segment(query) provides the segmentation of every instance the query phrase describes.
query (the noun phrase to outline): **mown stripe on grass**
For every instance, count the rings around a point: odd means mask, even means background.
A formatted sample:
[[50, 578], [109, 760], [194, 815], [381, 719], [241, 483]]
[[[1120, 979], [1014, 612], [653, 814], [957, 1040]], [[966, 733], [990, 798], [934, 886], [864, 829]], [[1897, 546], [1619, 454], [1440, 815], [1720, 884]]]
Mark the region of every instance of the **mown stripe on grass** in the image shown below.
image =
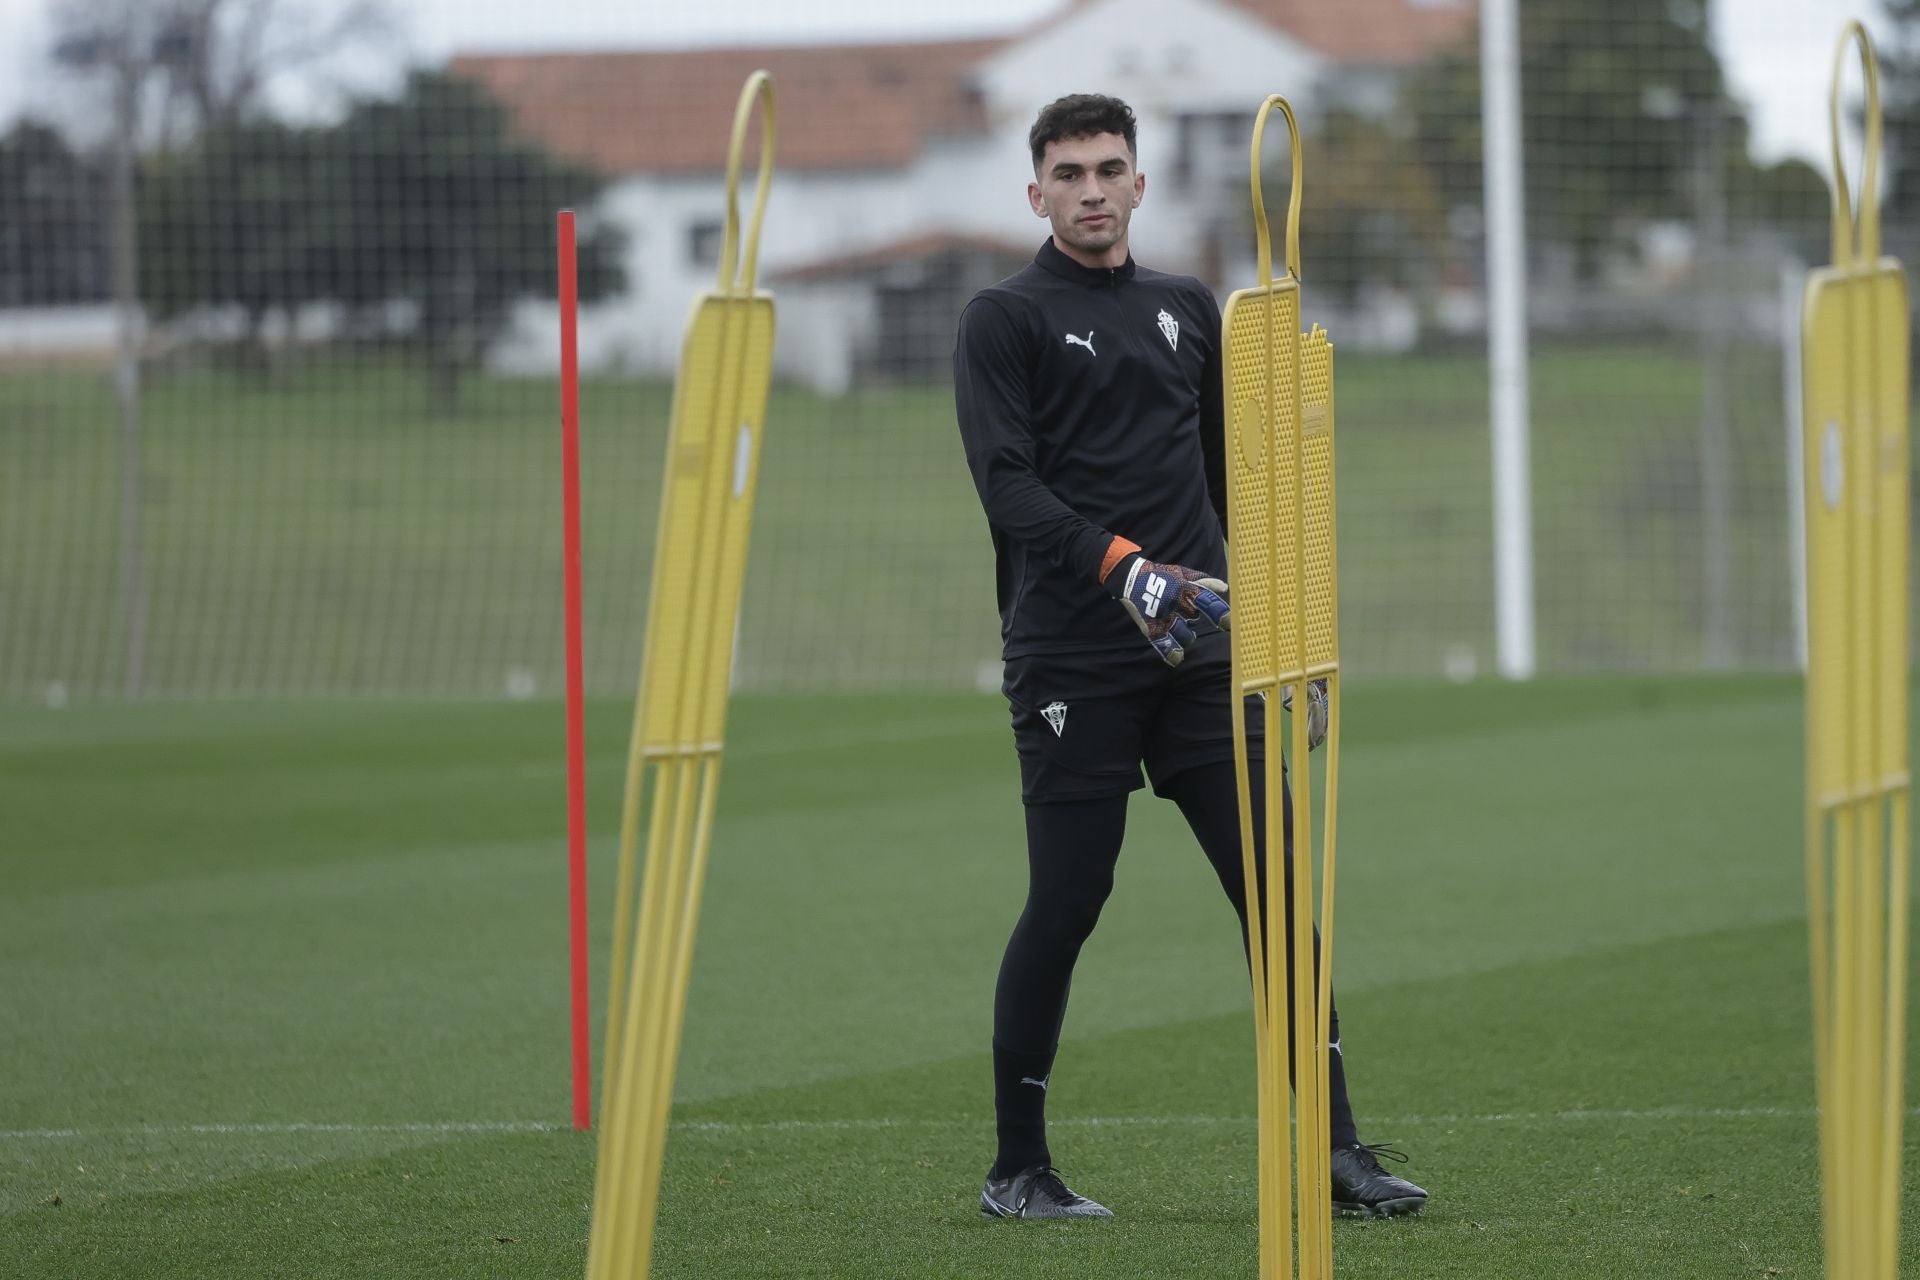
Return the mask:
[[[312, 1133], [421, 1133], [428, 1134], [564, 1132], [567, 1124], [537, 1121], [444, 1121], [438, 1122], [364, 1123], [340, 1122], [212, 1123], [176, 1125], [0, 1130], [0, 1142], [138, 1136], [307, 1134]], [[1387, 1116], [1368, 1117], [1373, 1126], [1429, 1127], [1462, 1124], [1548, 1124], [1566, 1122], [1637, 1122], [1671, 1120], [1813, 1119], [1817, 1113], [1810, 1107], [1734, 1107], [1712, 1108], [1676, 1106], [1647, 1108], [1576, 1108], [1567, 1110]], [[928, 1130], [966, 1129], [984, 1126], [985, 1119], [890, 1117], [845, 1117], [754, 1121], [684, 1120], [671, 1124], [675, 1132], [730, 1133], [803, 1131]], [[1101, 1117], [1068, 1117], [1049, 1120], [1050, 1126], [1072, 1128], [1250, 1126], [1256, 1122], [1253, 1116], [1186, 1115], [1176, 1116], [1141, 1115]], [[1907, 1115], [1920, 1115], [1920, 1108], [1908, 1108]]]

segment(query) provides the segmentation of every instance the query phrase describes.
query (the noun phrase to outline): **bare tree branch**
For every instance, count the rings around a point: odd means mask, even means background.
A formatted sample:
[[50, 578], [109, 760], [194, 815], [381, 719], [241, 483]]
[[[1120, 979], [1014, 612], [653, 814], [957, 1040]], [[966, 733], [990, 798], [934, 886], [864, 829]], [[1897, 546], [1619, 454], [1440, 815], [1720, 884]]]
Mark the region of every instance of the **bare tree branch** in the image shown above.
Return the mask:
[[56, 57], [68, 67], [93, 73], [111, 70], [118, 85], [131, 80], [142, 107], [141, 135], [167, 145], [208, 126], [236, 123], [262, 111], [274, 81], [312, 71], [358, 48], [376, 49], [389, 41], [395, 26], [380, 0], [352, 0], [322, 17], [320, 3], [286, 0], [51, 0], [49, 11], [56, 37]]

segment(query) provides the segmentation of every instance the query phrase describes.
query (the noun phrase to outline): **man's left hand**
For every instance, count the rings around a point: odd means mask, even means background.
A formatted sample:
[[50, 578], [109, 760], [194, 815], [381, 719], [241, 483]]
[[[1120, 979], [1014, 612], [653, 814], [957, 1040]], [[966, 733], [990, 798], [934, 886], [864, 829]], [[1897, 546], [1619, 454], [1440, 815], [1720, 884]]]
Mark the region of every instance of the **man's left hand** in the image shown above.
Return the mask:
[[[1326, 740], [1329, 728], [1330, 708], [1327, 681], [1323, 678], [1308, 683], [1307, 733], [1309, 751], [1316, 749]], [[1293, 703], [1293, 686], [1289, 683], [1281, 690], [1281, 705], [1291, 711]]]

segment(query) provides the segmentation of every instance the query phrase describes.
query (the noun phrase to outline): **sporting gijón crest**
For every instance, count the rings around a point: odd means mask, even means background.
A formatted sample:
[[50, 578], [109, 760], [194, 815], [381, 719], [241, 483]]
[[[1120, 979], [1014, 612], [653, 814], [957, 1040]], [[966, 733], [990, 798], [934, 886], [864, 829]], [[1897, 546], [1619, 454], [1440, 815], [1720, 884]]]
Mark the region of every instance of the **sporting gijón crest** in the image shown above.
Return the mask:
[[1064, 702], [1056, 701], [1042, 708], [1042, 715], [1058, 737], [1062, 736], [1067, 715], [1068, 707]]
[[1178, 346], [1179, 326], [1178, 322], [1166, 309], [1160, 309], [1157, 319], [1159, 327], [1171, 347], [1176, 350]]

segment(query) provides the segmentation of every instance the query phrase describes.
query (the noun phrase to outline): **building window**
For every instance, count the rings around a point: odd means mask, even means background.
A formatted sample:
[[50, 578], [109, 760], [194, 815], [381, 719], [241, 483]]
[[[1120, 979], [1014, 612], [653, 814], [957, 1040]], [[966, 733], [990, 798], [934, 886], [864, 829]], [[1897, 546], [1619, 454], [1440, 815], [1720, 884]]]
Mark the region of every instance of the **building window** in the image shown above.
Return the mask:
[[691, 224], [688, 229], [687, 252], [689, 261], [692, 265], [706, 267], [716, 266], [719, 262], [723, 233], [723, 224], [716, 220], [703, 220]]

